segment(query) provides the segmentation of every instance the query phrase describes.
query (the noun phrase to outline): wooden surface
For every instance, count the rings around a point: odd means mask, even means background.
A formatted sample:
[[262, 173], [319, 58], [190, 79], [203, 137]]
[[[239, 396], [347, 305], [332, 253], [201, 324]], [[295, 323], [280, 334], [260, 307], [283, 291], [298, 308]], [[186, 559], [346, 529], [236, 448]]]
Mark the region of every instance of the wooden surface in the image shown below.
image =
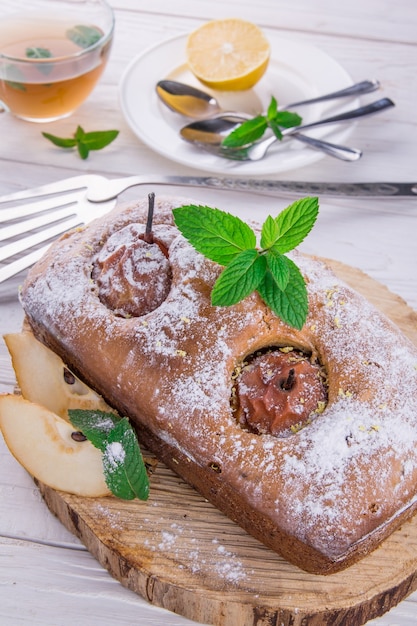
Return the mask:
[[[263, 0], [255, 3], [251, 0], [178, 0], [174, 3], [167, 0], [109, 0], [116, 12], [116, 36], [108, 67], [94, 93], [73, 117], [47, 125], [48, 132], [62, 136], [72, 135], [78, 123], [88, 130], [120, 129], [120, 135], [113, 144], [101, 152], [92, 153], [87, 161], [80, 160], [74, 152], [59, 151], [41, 137], [41, 125], [24, 123], [5, 114], [0, 115], [0, 194], [86, 172], [120, 176], [132, 174], [206, 174], [195, 165], [193, 171], [157, 155], [134, 136], [123, 119], [118, 100], [118, 84], [124, 68], [137, 54], [168, 37], [186, 33], [208, 19], [235, 16], [255, 21], [267, 31], [319, 47], [343, 66], [354, 81], [377, 77], [382, 83], [381, 96], [391, 97], [397, 106], [379, 116], [360, 121], [353, 130], [348, 143], [365, 151], [358, 163], [346, 164], [328, 157], [309, 166], [269, 178], [326, 181], [412, 180], [416, 175], [417, 117], [417, 4], [412, 0], [352, 0], [347, 4], [330, 0]], [[102, 626], [190, 626], [195, 622], [154, 606], [118, 583], [48, 510], [30, 476], [13, 460], [0, 436], [0, 625], [14, 626], [89, 626], [93, 623]], [[320, 198], [320, 217], [312, 233], [302, 247], [307, 252], [329, 257], [359, 268], [404, 298], [413, 309], [417, 310], [417, 199], [334, 199]], [[262, 218], [285, 207], [289, 199], [256, 198], [253, 194], [188, 191], [198, 201], [229, 210], [245, 218]], [[23, 320], [17, 294], [22, 275], [0, 287], [0, 333], [18, 331]], [[414, 626], [417, 622], [417, 593], [412, 594], [384, 616], [372, 622], [373, 626]], [[14, 377], [4, 343], [0, 343], [0, 391], [12, 391]], [[365, 97], [363, 103], [372, 100], [376, 94]], [[178, 187], [168, 192], [184, 194]], [[157, 194], [169, 191], [155, 188]], [[268, 622], [259, 618], [259, 626]]]
[[[292, 565], [265, 547], [227, 518], [162, 464], [158, 463], [151, 478], [150, 499], [146, 502], [124, 502], [112, 497], [97, 499], [82, 498], [56, 491], [41, 484], [40, 489], [49, 508], [70, 531], [79, 537], [96, 559], [121, 583], [154, 604], [199, 622], [220, 626], [251, 626], [280, 623], [284, 626], [309, 626], [347, 624], [358, 626], [386, 612], [417, 587], [417, 517], [406, 523], [369, 556], [342, 572], [327, 577], [309, 574]], [[336, 262], [330, 262], [338, 275], [364, 294], [417, 344], [417, 314], [398, 297], [360, 271]]]

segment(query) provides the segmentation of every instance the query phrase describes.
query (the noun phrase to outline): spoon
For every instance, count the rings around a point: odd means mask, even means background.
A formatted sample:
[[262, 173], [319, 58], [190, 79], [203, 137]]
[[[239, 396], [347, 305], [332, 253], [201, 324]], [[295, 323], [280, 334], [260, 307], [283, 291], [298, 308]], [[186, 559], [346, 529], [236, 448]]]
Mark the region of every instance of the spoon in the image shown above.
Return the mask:
[[[275, 135], [251, 145], [240, 148], [229, 148], [221, 145], [224, 137], [240, 124], [237, 117], [231, 117], [213, 118], [191, 123], [181, 129], [180, 134], [187, 141], [206, 148], [210, 152], [226, 158], [238, 160], [249, 160], [254, 161], [262, 159], [271, 145], [278, 140]], [[300, 126], [282, 129], [282, 135], [299, 137], [299, 130], [307, 129], [339, 122], [347, 121], [378, 113], [395, 105], [393, 101], [388, 98], [383, 98], [369, 104], [337, 115]], [[357, 160], [360, 156], [360, 152], [352, 149], [343, 148], [352, 152], [350, 160]], [[304, 136], [302, 140], [309, 139], [319, 142], [319, 148], [322, 149], [322, 141]]]
[[[228, 114], [232, 113], [246, 119], [252, 117], [246, 113], [228, 112], [222, 109], [215, 97], [205, 92], [190, 85], [175, 81], [169, 80], [160, 80], [156, 86], [156, 91], [159, 97], [166, 106], [173, 111], [194, 119], [201, 119], [218, 115]], [[347, 88], [317, 97], [310, 99], [296, 102], [286, 105], [284, 109], [290, 109], [301, 106], [344, 97], [361, 95], [372, 92], [380, 88], [380, 82], [376, 80], [366, 80], [361, 82], [354, 84]]]
[[[217, 100], [209, 94], [201, 90], [180, 82], [167, 80], [160, 80], [156, 86], [156, 91], [159, 97], [169, 109], [188, 117], [206, 118], [215, 116], [220, 117], [234, 115], [237, 124], [251, 117], [248, 113], [233, 113], [229, 114], [221, 108]], [[329, 155], [345, 161], [354, 161], [361, 157], [362, 152], [357, 150], [305, 136], [300, 133], [294, 133], [292, 137], [302, 142]], [[375, 80], [366, 80], [344, 89], [311, 99], [297, 102], [287, 106], [287, 108], [309, 104], [331, 99], [366, 93], [380, 88], [380, 83]], [[203, 138], [196, 141], [204, 141]]]

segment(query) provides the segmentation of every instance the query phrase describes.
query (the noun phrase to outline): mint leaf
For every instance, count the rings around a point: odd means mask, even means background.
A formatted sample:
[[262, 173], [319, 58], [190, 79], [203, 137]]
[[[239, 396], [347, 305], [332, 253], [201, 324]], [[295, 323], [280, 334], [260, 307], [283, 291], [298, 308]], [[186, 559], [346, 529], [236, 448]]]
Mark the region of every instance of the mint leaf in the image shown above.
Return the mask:
[[121, 419], [115, 414], [98, 410], [70, 409], [68, 413], [71, 424], [77, 429], [84, 434], [91, 443], [103, 452], [106, 446], [108, 434]]
[[96, 27], [92, 26], [78, 25], [71, 29], [67, 30], [66, 35], [71, 41], [81, 48], [85, 49], [93, 45], [100, 40], [103, 35], [102, 31]]
[[114, 495], [125, 500], [131, 500], [137, 497], [142, 500], [146, 500], [149, 495], [149, 482], [146, 470], [136, 437], [127, 419], [123, 417], [109, 433], [106, 446], [103, 455], [103, 464], [105, 479], [108, 486]]
[[298, 329], [304, 325], [308, 312], [308, 295], [304, 279], [294, 262], [284, 255], [302, 241], [315, 223], [318, 212], [318, 198], [305, 198], [296, 201], [275, 218], [268, 216], [262, 226], [260, 241], [261, 249], [256, 248], [256, 237], [254, 232], [238, 218], [222, 211], [204, 206], [189, 205], [173, 209], [174, 220], [178, 228], [196, 249], [210, 259], [226, 267], [219, 276], [212, 289], [211, 301], [214, 306], [227, 306], [237, 303], [254, 291], [258, 292], [265, 302], [284, 322]]
[[118, 130], [85, 132], [81, 126], [78, 126], [72, 138], [62, 138], [43, 132], [43, 136], [59, 147], [66, 148], [71, 148], [76, 147], [81, 158], [86, 160], [91, 150], [99, 150], [107, 146], [118, 136], [119, 132]]
[[4, 82], [9, 86], [20, 91], [27, 91], [26, 85], [24, 84], [27, 80], [24, 73], [20, 68], [13, 64], [6, 64], [4, 67], [4, 75], [7, 76], [7, 80]]
[[272, 96], [270, 103], [267, 110], [267, 120], [270, 121], [270, 120], [274, 120], [278, 112], [278, 104], [276, 99]]
[[287, 262], [289, 267], [289, 278], [287, 286], [284, 290], [281, 289], [276, 278], [271, 271], [266, 272], [264, 278], [258, 287], [258, 292], [267, 305], [287, 324], [299, 330], [303, 327], [308, 313], [308, 297], [305, 282], [300, 272], [297, 267], [291, 260], [287, 258]]
[[[38, 47], [27, 47], [25, 53], [27, 58], [34, 59], [43, 59], [50, 58], [53, 56], [50, 50], [46, 48]], [[37, 69], [41, 72], [46, 75], [52, 71], [53, 67], [53, 63], [37, 63]]]
[[205, 206], [189, 205], [174, 209], [173, 213], [175, 224], [184, 236], [193, 246], [199, 252], [203, 254], [208, 258], [222, 265], [227, 265], [243, 250], [254, 248], [256, 244], [256, 237], [252, 229], [239, 218], [228, 213]]
[[280, 233], [278, 224], [276, 220], [270, 216], [268, 216], [265, 221], [262, 227], [260, 243], [262, 248], [267, 249], [273, 246], [279, 237]]
[[26, 49], [26, 57], [34, 59], [51, 58], [52, 54], [50, 50], [45, 48], [37, 47], [29, 47], [27, 48]]
[[289, 262], [288, 258], [283, 255], [279, 254], [277, 255], [272, 252], [267, 252], [266, 255], [267, 265], [277, 285], [280, 289], [284, 291], [288, 284], [290, 277], [290, 271]]
[[279, 233], [279, 237], [272, 246], [281, 253], [287, 252], [293, 249], [301, 243], [311, 230], [315, 223], [318, 213], [318, 197], [307, 197], [296, 201], [279, 214], [276, 219]]
[[110, 144], [118, 135], [120, 131], [114, 130], [107, 131], [99, 131], [84, 133], [84, 134], [81, 140], [88, 148], [90, 150], [99, 150]]
[[233, 131], [222, 141], [222, 145], [231, 148], [240, 147], [254, 142], [261, 138], [268, 126], [265, 116], [258, 116], [250, 120], [244, 122]]
[[68, 413], [71, 424], [78, 430], [83, 433], [88, 440], [103, 453], [103, 469], [107, 485], [114, 495], [120, 498], [130, 500], [136, 497], [143, 500], [147, 499], [149, 492], [149, 482], [145, 466], [137, 440], [136, 435], [127, 418], [121, 418], [115, 414], [98, 410], [70, 409]]
[[273, 120], [269, 121], [269, 126], [278, 140], [281, 140], [283, 137], [280, 126]]
[[55, 145], [59, 147], [66, 148], [71, 148], [77, 145], [77, 141], [73, 138], [61, 138], [45, 132], [41, 132], [43, 136], [50, 141]]
[[79, 154], [80, 157], [85, 160], [86, 159], [88, 158], [89, 152], [88, 146], [81, 141], [77, 141], [77, 150]]
[[277, 111], [277, 112], [274, 118], [274, 122], [280, 126], [286, 128], [294, 127], [300, 125], [303, 119], [296, 113], [288, 111]]
[[267, 265], [265, 257], [260, 255], [256, 249], [252, 249], [243, 251], [231, 261], [218, 278], [212, 290], [211, 297], [212, 304], [215, 306], [228, 306], [236, 303], [240, 301], [256, 290], [265, 274]]
[[301, 124], [302, 118], [296, 113], [289, 111], [282, 111], [278, 110], [278, 103], [274, 96], [272, 96], [266, 115], [258, 115], [251, 119], [243, 122], [222, 140], [221, 146], [232, 149], [247, 147], [260, 139], [269, 127], [278, 139], [282, 139], [283, 136], [280, 128], [287, 128], [297, 126]]
[[76, 129], [76, 131], [74, 135], [75, 140], [78, 142], [83, 140], [85, 136], [85, 132], [83, 128], [79, 125], [78, 125]]
[[6, 79], [5, 84], [13, 89], [24, 92], [28, 91], [25, 85], [21, 83], [16, 81], [11, 81], [7, 80]]

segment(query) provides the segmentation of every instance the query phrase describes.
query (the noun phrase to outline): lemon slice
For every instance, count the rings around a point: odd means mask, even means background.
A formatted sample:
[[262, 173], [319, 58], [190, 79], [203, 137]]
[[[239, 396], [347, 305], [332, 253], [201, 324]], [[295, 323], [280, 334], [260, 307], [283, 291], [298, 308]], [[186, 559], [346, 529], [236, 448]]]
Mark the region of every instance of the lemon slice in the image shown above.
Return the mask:
[[190, 71], [204, 84], [215, 89], [236, 91], [250, 89], [260, 80], [267, 68], [270, 56], [270, 44], [259, 27], [252, 23], [239, 19], [230, 19], [210, 21], [198, 28], [189, 35], [186, 46], [186, 57]]

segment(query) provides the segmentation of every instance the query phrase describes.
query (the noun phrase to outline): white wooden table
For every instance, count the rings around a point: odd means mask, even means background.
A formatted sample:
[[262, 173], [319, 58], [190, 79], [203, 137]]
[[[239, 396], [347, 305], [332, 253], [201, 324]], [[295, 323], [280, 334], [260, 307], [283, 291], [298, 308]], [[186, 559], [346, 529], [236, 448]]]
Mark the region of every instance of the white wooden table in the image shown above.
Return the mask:
[[[346, 164], [327, 157], [304, 168], [274, 177], [318, 181], [409, 181], [417, 179], [417, 6], [414, 0], [352, 0], [348, 3], [331, 0], [257, 0], [192, 0], [151, 0], [110, 0], [116, 12], [116, 37], [110, 62], [99, 85], [86, 103], [71, 118], [48, 125], [48, 131], [60, 135], [72, 134], [79, 123], [87, 130], [120, 129], [120, 136], [111, 146], [83, 161], [73, 153], [60, 152], [42, 138], [40, 126], [20, 121], [6, 114], [0, 115], [0, 194], [86, 172], [120, 176], [132, 174], [205, 174], [177, 164], [157, 154], [143, 144], [131, 131], [124, 120], [118, 103], [118, 83], [122, 71], [133, 57], [150, 46], [171, 36], [187, 32], [209, 19], [236, 16], [256, 22], [268, 32], [282, 35], [317, 46], [338, 61], [355, 81], [377, 77], [383, 84], [382, 94], [395, 100], [396, 107], [379, 116], [361, 121], [353, 131], [349, 143], [364, 150], [362, 161]], [[126, 624], [180, 626], [192, 623], [188, 620], [152, 606], [111, 578], [75, 538], [49, 513], [31, 479], [13, 459], [1, 438], [0, 445], [0, 625], [78, 626]], [[417, 199], [334, 199], [322, 197], [320, 221], [303, 247], [305, 251], [334, 258], [360, 268], [401, 296], [417, 310]], [[188, 195], [247, 217], [277, 212], [288, 204], [288, 199], [257, 198], [250, 194], [190, 191]], [[0, 292], [0, 329], [2, 333], [19, 330], [22, 318], [16, 291], [22, 279], [22, 274], [2, 286]], [[380, 626], [409, 626], [417, 623], [417, 592], [374, 623]], [[14, 377], [3, 342], [0, 349], [0, 392], [13, 389]]]

